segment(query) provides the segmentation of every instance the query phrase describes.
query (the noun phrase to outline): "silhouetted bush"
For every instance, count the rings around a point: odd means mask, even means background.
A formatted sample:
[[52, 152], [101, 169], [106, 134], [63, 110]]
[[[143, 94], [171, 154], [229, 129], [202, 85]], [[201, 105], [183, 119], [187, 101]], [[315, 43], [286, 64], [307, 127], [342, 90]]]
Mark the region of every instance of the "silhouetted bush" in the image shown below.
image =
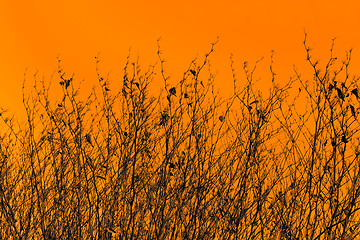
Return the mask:
[[[129, 55], [124, 70], [122, 91], [115, 92], [106, 80], [98, 70], [98, 86], [85, 101], [80, 100], [76, 79], [66, 75], [59, 62], [57, 87], [63, 91], [60, 100], [50, 97], [50, 85], [43, 81], [34, 80], [33, 94], [27, 95], [24, 87], [24, 105], [27, 116], [27, 124], [18, 124], [5, 113], [1, 113], [4, 131], [0, 140], [0, 239], [15, 239], [355, 239], [359, 233], [359, 200], [360, 190], [359, 177], [360, 165], [358, 107], [358, 77], [350, 76], [349, 69], [351, 50], [342, 62], [334, 57], [332, 46], [329, 60], [322, 66], [313, 59], [305, 36], [304, 45], [309, 65], [313, 70], [313, 77], [307, 81], [295, 68], [295, 76], [281, 85], [276, 83], [276, 75], [270, 65], [272, 87], [267, 94], [256, 90], [253, 75], [257, 62], [252, 68], [245, 62], [243, 66], [244, 86], [239, 86], [233, 65], [234, 94], [223, 101], [213, 88], [215, 79], [208, 60], [214, 50], [215, 42], [203, 59], [192, 61], [178, 84], [172, 86], [164, 70], [164, 60], [158, 48], [159, 63], [145, 71], [141, 69], [138, 61], [132, 62]], [[156, 98], [149, 93], [150, 82], [159, 75], [164, 83], [163, 92]]]

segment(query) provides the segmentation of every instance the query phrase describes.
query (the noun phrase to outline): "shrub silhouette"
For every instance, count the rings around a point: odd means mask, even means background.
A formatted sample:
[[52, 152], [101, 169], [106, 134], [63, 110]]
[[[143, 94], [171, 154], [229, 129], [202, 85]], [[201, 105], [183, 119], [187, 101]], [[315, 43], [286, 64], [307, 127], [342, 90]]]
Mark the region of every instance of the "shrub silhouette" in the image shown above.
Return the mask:
[[[333, 43], [328, 61], [323, 67], [313, 59], [305, 37], [304, 44], [308, 62], [313, 70], [313, 79], [306, 81], [295, 68], [295, 76], [281, 87], [277, 84], [271, 62], [272, 86], [267, 96], [256, 90], [253, 75], [257, 62], [252, 69], [244, 62], [245, 85], [239, 88], [233, 64], [234, 94], [224, 101], [215, 92], [213, 84], [215, 80], [209, 61], [216, 41], [203, 59], [192, 61], [178, 84], [171, 86], [164, 70], [164, 60], [158, 48], [159, 66], [152, 66], [144, 72], [137, 61], [132, 62], [129, 55], [124, 70], [122, 91], [117, 92], [111, 88], [109, 82], [97, 70], [99, 87], [84, 101], [80, 100], [75, 78], [67, 78], [59, 62], [59, 86], [62, 90], [60, 101], [50, 100], [49, 87], [44, 81], [35, 81], [34, 94], [23, 96], [28, 122], [22, 126], [2, 112], [3, 128], [8, 130], [1, 134], [0, 151], [0, 239], [29, 239], [355, 239], [359, 233], [359, 166], [358, 77], [349, 76], [351, 50], [342, 62], [333, 56]], [[157, 70], [164, 82], [164, 91], [156, 98], [150, 95], [149, 88]], [[296, 88], [295, 95], [289, 94]]]

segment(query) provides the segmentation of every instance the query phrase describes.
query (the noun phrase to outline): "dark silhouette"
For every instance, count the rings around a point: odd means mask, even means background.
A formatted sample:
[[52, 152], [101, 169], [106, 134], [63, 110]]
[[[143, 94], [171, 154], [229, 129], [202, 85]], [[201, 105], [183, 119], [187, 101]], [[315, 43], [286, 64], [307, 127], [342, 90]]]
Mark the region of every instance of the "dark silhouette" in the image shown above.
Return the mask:
[[175, 96], [176, 96], [176, 91], [175, 87], [172, 87], [172, 89], [171, 87], [169, 91], [170, 93], [171, 94]]
[[169, 162], [169, 166], [172, 170], [173, 169], [175, 168], [175, 164], [171, 162]]
[[[124, 69], [124, 76], [132, 76], [124, 84], [127, 94], [109, 89], [108, 83], [97, 75], [98, 85], [90, 95], [81, 99], [81, 89], [76, 81], [71, 82], [71, 91], [64, 91], [67, 84], [63, 71], [59, 72], [60, 85], [53, 86], [63, 95], [50, 95], [46, 81], [38, 81], [31, 85], [31, 96], [27, 96], [25, 86], [23, 101], [27, 118], [21, 125], [4, 111], [0, 109], [0, 146], [0, 239], [239, 239], [359, 239], [360, 233], [359, 213], [360, 205], [359, 182], [356, 174], [360, 172], [359, 143], [360, 125], [356, 118], [359, 103], [345, 98], [352, 94], [358, 98], [358, 79], [345, 72], [350, 61], [349, 53], [346, 60], [320, 69], [318, 64], [313, 61], [305, 39], [304, 44], [308, 63], [316, 76], [308, 80], [300, 75], [277, 86], [273, 85], [265, 95], [257, 88], [269, 79], [267, 74], [263, 79], [255, 79], [246, 65], [242, 70], [245, 76], [239, 74], [229, 97], [222, 98], [213, 84], [218, 81], [210, 77], [203, 88], [197, 76], [213, 76], [208, 57], [214, 48], [202, 59], [196, 59], [189, 64], [192, 69], [176, 87], [171, 87], [162, 65], [145, 71], [128, 59]], [[164, 84], [160, 95], [154, 96], [149, 87], [155, 75], [161, 77]], [[159, 62], [164, 62], [159, 51]]]
[[336, 88], [338, 95], [338, 96], [343, 102], [345, 100], [345, 96], [341, 90], [342, 89]]
[[161, 112], [161, 117], [159, 125], [161, 126], [162, 124], [164, 126], [168, 121], [170, 117], [167, 113], [163, 112], [162, 114]]
[[90, 134], [86, 134], [85, 137], [87, 142], [92, 146], [93, 146], [91, 138], [91, 135]]
[[358, 89], [356, 88], [352, 90], [351, 93], [354, 94], [357, 99], [359, 98], [359, 96]]
[[354, 106], [350, 105], [351, 112], [354, 118], [356, 118], [356, 114]]

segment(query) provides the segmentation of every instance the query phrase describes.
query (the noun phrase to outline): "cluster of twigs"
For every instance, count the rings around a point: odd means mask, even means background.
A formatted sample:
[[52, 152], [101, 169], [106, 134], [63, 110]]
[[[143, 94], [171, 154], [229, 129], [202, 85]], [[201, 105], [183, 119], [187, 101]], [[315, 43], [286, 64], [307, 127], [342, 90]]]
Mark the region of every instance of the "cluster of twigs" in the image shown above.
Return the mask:
[[[314, 62], [305, 38], [304, 44], [309, 65], [313, 68], [313, 79], [305, 81], [295, 68], [295, 76], [280, 88], [271, 64], [272, 86], [267, 96], [256, 89], [253, 77], [256, 65], [251, 69], [246, 62], [243, 67], [243, 86], [239, 86], [233, 65], [234, 95], [223, 101], [214, 90], [215, 77], [211, 71], [209, 58], [214, 49], [214, 42], [204, 59], [192, 61], [179, 83], [171, 85], [164, 69], [164, 61], [159, 47], [159, 64], [143, 71], [137, 61], [132, 62], [129, 56], [124, 70], [122, 91], [115, 92], [97, 70], [99, 86], [84, 102], [79, 98], [74, 76], [67, 78], [59, 63], [59, 81], [62, 95], [59, 101], [49, 98], [49, 88], [45, 82], [35, 80], [34, 94], [27, 96], [24, 92], [24, 104], [27, 115], [27, 124], [19, 125], [2, 113], [3, 126], [8, 130], [0, 138], [0, 239], [29, 239], [355, 239], [359, 232], [359, 201], [360, 187], [358, 178], [360, 169], [358, 132], [359, 128], [358, 115], [359, 98], [356, 78], [349, 75], [351, 51], [342, 63], [331, 54], [328, 62], [321, 68], [319, 62]], [[160, 76], [164, 83], [164, 92], [157, 99], [148, 92], [151, 81]], [[288, 93], [296, 86], [299, 90], [294, 98]]]

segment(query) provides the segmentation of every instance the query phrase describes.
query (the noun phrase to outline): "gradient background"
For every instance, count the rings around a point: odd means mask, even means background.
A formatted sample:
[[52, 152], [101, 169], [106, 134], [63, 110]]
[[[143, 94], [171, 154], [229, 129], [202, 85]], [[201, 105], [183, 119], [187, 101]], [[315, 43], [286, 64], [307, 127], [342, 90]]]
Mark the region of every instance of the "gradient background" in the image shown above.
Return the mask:
[[274, 67], [279, 82], [288, 80], [293, 74], [293, 63], [301, 73], [312, 70], [305, 62], [305, 51], [303, 46], [304, 28], [308, 34], [309, 43], [314, 49], [315, 58], [327, 60], [332, 38], [337, 37], [335, 52], [339, 57], [344, 57], [347, 50], [354, 47], [352, 73], [357, 74], [360, 69], [360, 2], [356, 0], [331, 1], [327, 0], [266, 0], [246, 1], [236, 0], [162, 1], [77, 0], [47, 1], [43, 0], [21, 1], [8, 1], [0, 0], [0, 107], [8, 110], [17, 115], [23, 114], [21, 89], [26, 68], [28, 81], [33, 79], [33, 74], [38, 70], [38, 79], [50, 79], [52, 73], [57, 70], [57, 55], [62, 59], [63, 68], [67, 74], [75, 73], [75, 80], [85, 80], [86, 91], [96, 84], [95, 57], [100, 53], [101, 64], [100, 71], [105, 76], [110, 73], [109, 78], [112, 84], [118, 84], [130, 46], [133, 58], [139, 56], [143, 69], [157, 61], [157, 46], [156, 41], [160, 36], [163, 56], [167, 61], [165, 68], [172, 81], [176, 82], [187, 68], [194, 57], [202, 58], [210, 48], [210, 44], [219, 36], [220, 40], [212, 57], [213, 70], [218, 72], [217, 83], [223, 93], [232, 91], [232, 82], [229, 56], [233, 52], [236, 70], [241, 73], [242, 62], [247, 61], [251, 64], [262, 57], [265, 57], [256, 74], [263, 78], [261, 84], [265, 87], [270, 80], [269, 67], [271, 50], [275, 50]]

